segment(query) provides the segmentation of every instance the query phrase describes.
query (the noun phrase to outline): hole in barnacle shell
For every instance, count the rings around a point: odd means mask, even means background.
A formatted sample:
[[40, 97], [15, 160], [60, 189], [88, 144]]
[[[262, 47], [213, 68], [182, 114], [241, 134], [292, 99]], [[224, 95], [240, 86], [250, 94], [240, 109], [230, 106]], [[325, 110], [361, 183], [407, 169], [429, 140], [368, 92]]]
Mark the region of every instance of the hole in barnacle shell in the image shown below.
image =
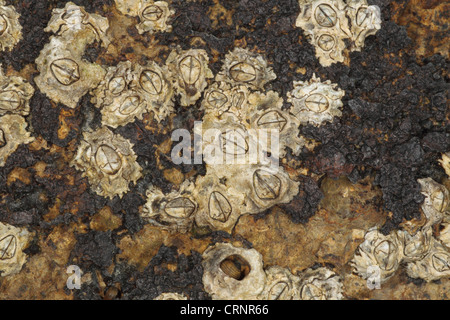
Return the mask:
[[239, 281], [243, 280], [250, 272], [251, 270], [250, 264], [242, 257], [238, 255], [231, 255], [224, 259], [220, 264], [220, 268], [226, 275]]

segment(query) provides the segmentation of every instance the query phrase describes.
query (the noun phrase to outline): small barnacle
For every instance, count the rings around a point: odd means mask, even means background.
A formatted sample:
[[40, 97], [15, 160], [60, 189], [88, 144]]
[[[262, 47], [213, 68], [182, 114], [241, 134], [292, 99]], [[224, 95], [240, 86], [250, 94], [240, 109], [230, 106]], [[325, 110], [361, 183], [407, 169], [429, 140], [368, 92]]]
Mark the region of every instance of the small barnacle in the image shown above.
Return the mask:
[[162, 293], [157, 297], [153, 300], [188, 300], [188, 298], [182, 294], [170, 292], [168, 293]]
[[44, 47], [36, 61], [37, 67], [40, 73], [35, 79], [36, 83], [40, 90], [46, 94], [49, 98], [58, 103], [62, 103], [71, 108], [76, 108], [78, 101], [91, 89], [96, 87], [104, 77], [105, 73], [104, 69], [100, 66], [94, 63], [89, 63], [81, 58], [83, 54], [84, 48], [78, 46], [74, 43], [70, 45], [58, 37], [52, 37], [50, 42]]
[[8, 113], [13, 114], [18, 114], [24, 116], [28, 115], [30, 110], [29, 101], [34, 93], [34, 88], [24, 79], [20, 77], [15, 76], [5, 77], [0, 67], [0, 117]]
[[264, 290], [261, 294], [259, 298], [261, 300], [299, 300], [299, 286], [300, 278], [292, 274], [288, 269], [277, 266], [273, 266], [265, 270], [266, 276], [266, 282]]
[[[109, 27], [108, 19], [96, 14], [91, 14], [85, 11], [84, 7], [78, 6], [71, 2], [68, 2], [64, 8], [59, 9], [57, 8], [53, 9], [52, 16], [47, 26], [44, 30], [47, 32], [53, 32], [56, 36], [64, 38], [65, 42], [70, 42], [74, 40], [83, 42], [87, 41], [92, 42], [96, 40], [102, 43], [106, 48], [109, 44], [109, 40], [106, 36], [106, 32]], [[84, 38], [90, 38], [88, 40]]]
[[206, 291], [211, 295], [213, 299], [220, 300], [232, 299], [235, 300], [256, 300], [263, 290], [265, 285], [266, 278], [263, 269], [263, 263], [261, 254], [254, 249], [237, 248], [230, 244], [226, 243], [218, 243], [205, 250], [202, 263], [204, 271], [203, 278], [203, 284]]
[[380, 233], [376, 228], [372, 228], [366, 233], [364, 242], [360, 244], [351, 263], [356, 273], [360, 276], [365, 279], [371, 278], [375, 269], [379, 270], [380, 283], [383, 283], [395, 274], [404, 255], [404, 251], [403, 244], [396, 233], [392, 233], [387, 236]]
[[323, 267], [315, 269], [311, 268], [304, 271], [300, 275], [301, 279], [299, 289], [299, 295], [301, 300], [342, 300], [343, 298], [342, 291], [343, 293], [343, 286], [340, 277], [332, 271]]
[[175, 11], [170, 9], [168, 3], [164, 1], [142, 0], [139, 7], [139, 13], [140, 23], [136, 27], [139, 33], [142, 34], [146, 32], [154, 33], [155, 32], [169, 32], [172, 30], [172, 26], [168, 24], [169, 18], [175, 14]]
[[446, 153], [444, 153], [443, 152], [442, 157], [439, 161], [441, 165], [444, 169], [448, 177], [449, 176], [450, 178], [450, 152]]
[[233, 85], [245, 85], [252, 89], [260, 90], [264, 90], [265, 84], [277, 78], [272, 69], [268, 65], [266, 61], [262, 56], [242, 48], [235, 48], [234, 50], [226, 55], [222, 70], [216, 77], [216, 81], [228, 82]]
[[440, 232], [438, 237], [437, 238], [449, 251], [450, 249], [450, 217], [447, 218], [448, 222], [446, 222], [442, 223]]
[[0, 276], [9, 276], [20, 272], [27, 259], [26, 254], [22, 251], [28, 246], [30, 239], [30, 233], [25, 229], [15, 227], [10, 225], [4, 224], [0, 222]]
[[22, 144], [26, 144], [32, 142], [34, 139], [26, 129], [28, 125], [23, 117], [19, 115], [12, 114], [8, 114], [0, 117], [0, 167], [5, 165], [7, 158]]
[[0, 3], [0, 51], [11, 50], [22, 38], [22, 27], [19, 22], [19, 18], [20, 16], [12, 5], [8, 6], [5, 6], [5, 1], [1, 0]]
[[288, 93], [288, 100], [292, 105], [290, 112], [295, 115], [302, 124], [310, 123], [316, 126], [320, 126], [324, 122], [331, 122], [335, 116], [339, 117], [343, 114], [340, 109], [343, 105], [341, 100], [345, 93], [346, 92], [337, 87], [337, 84], [333, 84], [328, 80], [323, 82], [313, 74], [313, 78], [309, 81], [294, 81], [294, 89]]
[[445, 214], [448, 209], [450, 198], [449, 192], [446, 187], [436, 182], [431, 178], [427, 178], [423, 179], [418, 179], [418, 181], [421, 186], [421, 191], [425, 198], [421, 208], [425, 215], [427, 219], [426, 227], [431, 226], [437, 223], [441, 222]]
[[198, 206], [192, 195], [193, 188], [193, 184], [186, 181], [180, 188], [180, 191], [174, 191], [166, 195], [158, 188], [153, 185], [147, 192], [147, 201], [143, 208], [141, 215], [143, 219], [154, 225], [170, 231], [175, 231], [185, 233], [191, 229]]
[[360, 51], [364, 47], [364, 43], [366, 38], [371, 35], [375, 35], [377, 31], [381, 29], [381, 11], [379, 7], [374, 5], [369, 6], [366, 0], [351, 0], [347, 2], [348, 7], [346, 9], [347, 15], [350, 19], [351, 23], [352, 39], [353, 43], [352, 50], [356, 51]]
[[407, 264], [406, 268], [408, 276], [412, 278], [419, 278], [423, 279], [428, 282], [440, 279], [444, 277], [450, 277], [450, 252], [438, 241], [433, 238], [433, 243], [430, 252], [426, 255], [424, 259], [414, 262]]
[[132, 144], [120, 135], [116, 135], [107, 128], [104, 127], [94, 132], [85, 132], [76, 155], [70, 164], [84, 173], [82, 175], [87, 177], [92, 189], [98, 194], [105, 197], [113, 198], [117, 195], [120, 197], [129, 190], [128, 186], [130, 182], [135, 183], [142, 175], [142, 169], [136, 161], [137, 157], [132, 148]]
[[428, 227], [417, 231], [414, 235], [410, 235], [407, 231], [399, 230], [398, 233], [398, 237], [403, 244], [403, 261], [407, 262], [411, 262], [421, 260], [427, 255], [431, 248], [433, 242], [432, 238], [432, 229]]
[[202, 101], [202, 108], [208, 113], [218, 118], [227, 113], [233, 113], [241, 122], [244, 118], [244, 114], [248, 107], [248, 102], [249, 91], [247, 87], [243, 85], [233, 86], [225, 82], [214, 82], [205, 92], [205, 97]]
[[194, 104], [200, 98], [203, 91], [208, 85], [206, 79], [213, 78], [213, 72], [208, 68], [209, 58], [205, 50], [199, 49], [191, 49], [184, 51], [179, 46], [177, 49], [173, 50], [166, 61], [176, 92], [181, 95], [181, 106], [189, 106]]

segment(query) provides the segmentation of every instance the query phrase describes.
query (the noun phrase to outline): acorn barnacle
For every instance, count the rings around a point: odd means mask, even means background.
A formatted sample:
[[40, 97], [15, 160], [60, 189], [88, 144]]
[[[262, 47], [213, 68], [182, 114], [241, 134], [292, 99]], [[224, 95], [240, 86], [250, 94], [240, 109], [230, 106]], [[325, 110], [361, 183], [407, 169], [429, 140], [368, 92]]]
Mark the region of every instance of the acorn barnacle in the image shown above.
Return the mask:
[[351, 263], [356, 273], [364, 279], [368, 279], [374, 276], [375, 272], [379, 278], [380, 283], [383, 283], [393, 276], [399, 267], [404, 255], [404, 251], [403, 244], [396, 233], [392, 233], [386, 236], [380, 232], [375, 228], [371, 228], [365, 235], [364, 242], [360, 244]]
[[23, 251], [28, 246], [31, 236], [29, 232], [25, 229], [15, 227], [10, 225], [4, 224], [0, 222], [0, 277], [9, 276], [20, 272], [27, 259], [27, 255]]
[[397, 233], [399, 238], [402, 243], [403, 253], [403, 262], [412, 262], [420, 260], [424, 258], [429, 252], [434, 241], [431, 228], [427, 227], [419, 230], [414, 234], [412, 235], [408, 232], [400, 229]]
[[299, 275], [301, 279], [299, 289], [299, 295], [301, 300], [342, 300], [343, 298], [342, 291], [343, 293], [343, 287], [341, 279], [336, 273], [324, 267], [315, 268], [311, 268], [304, 271]]
[[28, 115], [30, 110], [29, 101], [34, 93], [34, 89], [25, 79], [15, 76], [5, 77], [0, 67], [0, 116], [7, 114], [16, 114], [24, 116]]
[[203, 284], [206, 291], [210, 294], [213, 299], [218, 300], [232, 299], [235, 300], [256, 300], [262, 292], [264, 288], [266, 279], [263, 267], [262, 255], [254, 249], [249, 249], [239, 248], [227, 243], [218, 243], [205, 250], [202, 263], [204, 271], [203, 278]]
[[292, 274], [288, 269], [277, 266], [272, 266], [265, 270], [266, 276], [266, 282], [265, 287], [259, 298], [261, 300], [299, 300], [299, 294], [300, 278]]
[[164, 1], [141, 0], [139, 7], [138, 13], [140, 22], [136, 27], [139, 33], [142, 34], [146, 32], [152, 33], [159, 32], [169, 32], [172, 30], [172, 26], [168, 22], [171, 17], [175, 14], [175, 11], [170, 9], [168, 3]]
[[417, 179], [421, 187], [421, 191], [425, 198], [423, 203], [421, 207], [427, 219], [426, 226], [431, 226], [437, 223], [440, 223], [448, 210], [450, 199], [450, 195], [448, 189], [444, 186], [438, 183], [431, 178], [427, 178], [423, 179]]
[[209, 63], [209, 57], [205, 50], [197, 49], [182, 50], [178, 47], [172, 51], [167, 60], [166, 63], [170, 72], [175, 91], [175, 92], [181, 96], [181, 106], [189, 106], [195, 104], [208, 84], [206, 79], [213, 78], [213, 74], [208, 65]]
[[115, 2], [116, 7], [122, 14], [132, 16], [137, 16], [139, 12], [139, 10], [142, 0], [114, 0]]
[[328, 80], [323, 82], [313, 74], [312, 80], [306, 82], [300, 81], [294, 81], [294, 89], [288, 93], [288, 100], [292, 105], [290, 112], [295, 115], [302, 124], [310, 123], [316, 126], [320, 126], [323, 122], [331, 122], [335, 116], [339, 118], [342, 114], [341, 109], [343, 105], [341, 100], [346, 92], [338, 88], [337, 89], [337, 84], [333, 84]]
[[142, 169], [136, 161], [137, 157], [132, 148], [133, 145], [126, 139], [119, 135], [115, 134], [107, 128], [104, 127], [94, 132], [84, 132], [82, 140], [75, 156], [71, 163], [75, 168], [83, 172], [83, 176], [87, 177], [91, 186], [92, 190], [101, 196], [113, 198], [117, 195], [120, 197], [129, 190], [129, 183], [135, 183], [142, 175]]
[[233, 51], [227, 54], [221, 72], [217, 74], [216, 81], [227, 82], [234, 86], [237, 85], [243, 85], [247, 86], [251, 89], [258, 90], [264, 90], [265, 84], [277, 78], [271, 67], [269, 67], [267, 61], [260, 55], [243, 48], [235, 48]]
[[8, 6], [5, 6], [5, 0], [0, 0], [0, 51], [11, 50], [22, 38], [22, 27], [19, 22], [19, 18], [20, 16], [12, 5]]
[[147, 193], [147, 201], [143, 208], [141, 215], [143, 219], [151, 224], [170, 231], [174, 231], [182, 233], [186, 233], [191, 229], [198, 206], [197, 203], [192, 194], [193, 188], [193, 184], [186, 180], [180, 187], [180, 191], [173, 191], [169, 194], [165, 194], [158, 188], [154, 186], [150, 187]]
[[13, 114], [8, 114], [0, 117], [0, 167], [5, 165], [7, 158], [22, 144], [26, 144], [32, 142], [34, 139], [27, 130], [28, 125], [23, 117], [19, 115]]

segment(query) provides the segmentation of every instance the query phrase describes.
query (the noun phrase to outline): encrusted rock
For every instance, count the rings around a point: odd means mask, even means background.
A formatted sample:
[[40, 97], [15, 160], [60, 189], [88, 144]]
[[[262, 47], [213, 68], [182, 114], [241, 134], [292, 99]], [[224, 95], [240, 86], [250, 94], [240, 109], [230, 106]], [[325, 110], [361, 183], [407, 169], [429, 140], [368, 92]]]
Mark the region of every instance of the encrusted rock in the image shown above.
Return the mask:
[[12, 5], [6, 6], [4, 0], [0, 0], [0, 51], [10, 51], [22, 38], [22, 27], [19, 22], [19, 18], [20, 16]]
[[211, 295], [213, 299], [220, 300], [232, 299], [235, 300], [256, 300], [262, 292], [264, 288], [266, 279], [263, 267], [262, 256], [254, 249], [237, 248], [230, 244], [224, 243], [219, 243], [207, 249], [203, 254], [203, 260], [202, 264], [204, 269], [203, 282], [205, 290]]
[[316, 269], [311, 268], [306, 270], [300, 275], [301, 279], [299, 296], [301, 300], [342, 300], [343, 298], [342, 291], [343, 293], [343, 287], [341, 279], [335, 272], [323, 267], [320, 267]]
[[129, 190], [129, 183], [135, 183], [142, 175], [142, 169], [136, 161], [137, 157], [132, 148], [133, 145], [126, 139], [119, 135], [115, 134], [105, 127], [93, 132], [85, 132], [75, 157], [70, 164], [84, 173], [82, 175], [87, 177], [93, 191], [102, 196], [106, 197], [113, 198], [117, 195], [120, 197]]
[[28, 125], [25, 120], [22, 116], [13, 114], [13, 115], [8, 114], [0, 117], [0, 167], [5, 165], [8, 156], [12, 154], [21, 144], [26, 144], [32, 142], [34, 139], [27, 130]]
[[30, 233], [25, 229], [15, 227], [10, 225], [4, 224], [0, 222], [0, 277], [4, 277], [19, 273], [21, 270], [27, 259], [27, 255], [22, 251], [28, 246], [30, 239]]
[[29, 102], [34, 93], [34, 88], [24, 79], [20, 77], [16, 76], [12, 76], [8, 77], [4, 76], [3, 72], [0, 65], [0, 117], [8, 113], [12, 114], [16, 114], [24, 116], [28, 115], [30, 111], [30, 107]]

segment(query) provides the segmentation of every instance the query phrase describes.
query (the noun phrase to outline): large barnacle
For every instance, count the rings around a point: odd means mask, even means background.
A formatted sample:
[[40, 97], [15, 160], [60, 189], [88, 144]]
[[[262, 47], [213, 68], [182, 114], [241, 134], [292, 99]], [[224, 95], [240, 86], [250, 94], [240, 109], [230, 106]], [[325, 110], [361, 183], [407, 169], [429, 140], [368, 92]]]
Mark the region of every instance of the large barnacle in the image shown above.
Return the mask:
[[426, 255], [424, 259], [411, 263], [407, 264], [406, 268], [408, 276], [415, 278], [419, 278], [423, 279], [428, 282], [440, 279], [444, 277], [450, 277], [450, 252], [438, 241], [433, 239], [433, 243], [430, 252]]
[[288, 269], [277, 266], [273, 266], [265, 270], [266, 276], [266, 282], [264, 290], [260, 295], [259, 299], [264, 300], [299, 300], [299, 286], [300, 278], [292, 274]]
[[450, 178], [450, 152], [442, 154], [442, 157], [439, 162], [441, 162], [440, 163], [444, 169], [448, 177], [449, 176]]
[[403, 251], [403, 261], [408, 262], [412, 262], [417, 261], [423, 259], [427, 255], [431, 248], [433, 242], [432, 229], [430, 228], [426, 228], [419, 230], [414, 234], [412, 235], [406, 231], [400, 230], [398, 232], [398, 237], [402, 243]]
[[168, 21], [171, 16], [175, 14], [175, 11], [170, 9], [168, 3], [164, 1], [141, 0], [139, 7], [139, 13], [140, 23], [136, 26], [139, 33], [142, 34], [146, 32], [154, 33], [155, 32], [169, 32], [172, 30], [172, 26], [168, 24]]
[[129, 190], [129, 182], [135, 183], [142, 175], [142, 169], [136, 161], [137, 158], [132, 148], [132, 144], [120, 135], [116, 135], [107, 128], [104, 127], [94, 132], [85, 132], [76, 155], [70, 164], [77, 169], [83, 171], [83, 176], [87, 176], [92, 189], [98, 194], [105, 197], [113, 198], [117, 195], [120, 197]]
[[197, 203], [192, 194], [193, 186], [190, 182], [184, 182], [179, 191], [174, 191], [168, 194], [164, 194], [160, 189], [154, 186], [150, 187], [147, 193], [147, 201], [143, 208], [142, 215], [143, 219], [154, 225], [170, 231], [175, 231], [183, 233], [187, 232], [191, 229], [198, 206]]
[[19, 18], [20, 16], [12, 5], [8, 6], [5, 6], [5, 0], [0, 0], [0, 51], [11, 50], [22, 38], [22, 27], [19, 22]]
[[328, 80], [323, 82], [313, 74], [312, 80], [306, 82], [300, 81], [294, 81], [294, 89], [288, 93], [288, 100], [292, 105], [290, 112], [295, 115], [302, 124], [310, 123], [316, 126], [320, 126], [323, 122], [331, 122], [335, 116], [339, 117], [343, 114], [340, 109], [343, 105], [341, 100], [345, 93], [346, 92], [337, 87], [337, 84], [333, 84]]
[[296, 26], [302, 28], [309, 39], [310, 43], [314, 45], [316, 50], [316, 55], [323, 66], [330, 66], [331, 64], [344, 61], [344, 51], [347, 47], [345, 41], [350, 40], [349, 51], [360, 51], [364, 45], [365, 38], [376, 33], [381, 27], [380, 9], [376, 6], [369, 6], [366, 0], [353, 0], [347, 3], [342, 0], [312, 0], [308, 1], [299, 1], [301, 11], [296, 22]]
[[34, 139], [26, 129], [27, 128], [27, 124], [25, 120], [21, 115], [8, 114], [0, 117], [0, 167], [5, 165], [7, 159], [9, 155], [13, 153], [21, 144], [26, 144], [32, 142]]
[[316, 268], [318, 269], [311, 268], [304, 271], [300, 276], [301, 280], [300, 284], [299, 293], [301, 300], [342, 300], [343, 298], [342, 291], [343, 293], [343, 286], [340, 277], [332, 271], [323, 267]]
[[277, 78], [272, 69], [268, 65], [265, 59], [261, 55], [254, 53], [242, 48], [235, 48], [234, 51], [227, 54], [221, 72], [217, 74], [216, 81], [227, 82], [233, 85], [245, 85], [252, 89], [260, 90], [264, 90], [265, 84]]
[[379, 277], [379, 283], [383, 283], [393, 276], [397, 270], [404, 255], [403, 254], [404, 250], [402, 240], [401, 242], [396, 233], [392, 233], [386, 236], [379, 232], [376, 228], [372, 228], [366, 233], [364, 242], [360, 244], [350, 264], [354, 267], [354, 271], [360, 276], [365, 279], [373, 278], [375, 276]]
[[29, 101], [34, 93], [34, 88], [24, 79], [20, 77], [15, 76], [5, 77], [0, 67], [0, 117], [8, 113], [13, 114], [18, 114], [24, 116], [28, 115], [30, 110]]
[[263, 269], [263, 263], [261, 254], [254, 249], [237, 248], [230, 244], [224, 243], [219, 243], [207, 249], [203, 254], [203, 260], [202, 264], [204, 269], [203, 282], [205, 290], [211, 295], [213, 299], [220, 300], [230, 299], [237, 300], [256, 300], [262, 292], [264, 288], [266, 278]]
[[179, 47], [172, 51], [166, 62], [172, 77], [174, 88], [179, 95], [181, 95], [181, 105], [186, 106], [193, 105], [200, 98], [202, 93], [208, 84], [206, 79], [213, 78], [213, 72], [208, 68], [209, 58], [205, 50], [199, 49], [191, 49], [183, 51]]
[[30, 241], [30, 233], [25, 229], [15, 227], [10, 225], [4, 224], [0, 222], [0, 276], [7, 276], [19, 273], [27, 260], [27, 256], [24, 252]]
[[430, 178], [423, 179], [419, 179], [418, 181], [421, 186], [421, 191], [425, 198], [421, 208], [425, 215], [427, 219], [426, 226], [431, 226], [437, 223], [441, 222], [445, 214], [448, 209], [450, 198], [449, 192], [446, 187], [436, 182]]

